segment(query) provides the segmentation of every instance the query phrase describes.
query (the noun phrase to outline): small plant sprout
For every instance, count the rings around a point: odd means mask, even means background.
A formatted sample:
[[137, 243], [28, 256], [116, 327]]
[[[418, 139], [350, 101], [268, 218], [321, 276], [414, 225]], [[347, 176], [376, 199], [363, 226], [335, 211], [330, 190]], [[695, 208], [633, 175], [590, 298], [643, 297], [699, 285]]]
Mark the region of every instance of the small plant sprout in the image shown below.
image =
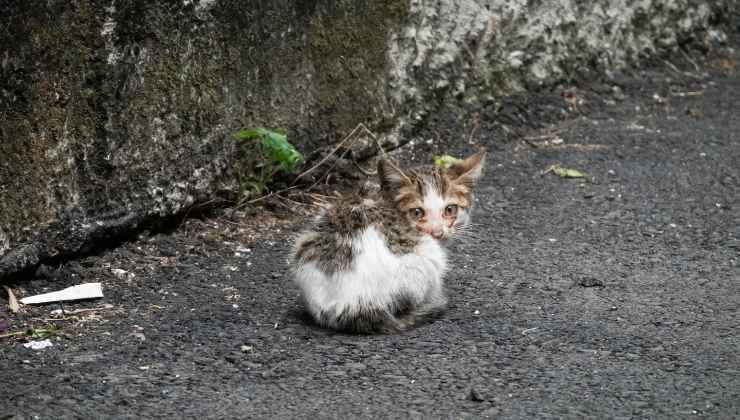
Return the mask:
[[288, 173], [293, 172], [303, 162], [303, 157], [287, 139], [286, 134], [263, 128], [255, 128], [236, 132], [232, 136], [239, 141], [238, 158], [240, 165], [237, 172], [240, 189], [240, 204], [256, 196], [262, 196], [272, 182], [275, 175], [281, 171]]

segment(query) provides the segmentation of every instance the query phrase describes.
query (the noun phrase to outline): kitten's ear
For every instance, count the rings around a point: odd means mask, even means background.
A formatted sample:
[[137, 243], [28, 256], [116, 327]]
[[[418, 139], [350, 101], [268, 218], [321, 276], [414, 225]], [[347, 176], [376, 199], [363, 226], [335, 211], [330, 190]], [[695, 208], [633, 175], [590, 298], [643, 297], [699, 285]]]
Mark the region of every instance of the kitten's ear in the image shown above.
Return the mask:
[[391, 190], [396, 189], [408, 180], [408, 178], [396, 164], [385, 158], [381, 158], [378, 162], [378, 166], [377, 171], [381, 188], [384, 190]]
[[480, 150], [480, 151], [463, 160], [456, 163], [447, 169], [447, 173], [452, 180], [469, 180], [474, 182], [482, 175], [486, 154], [486, 150]]

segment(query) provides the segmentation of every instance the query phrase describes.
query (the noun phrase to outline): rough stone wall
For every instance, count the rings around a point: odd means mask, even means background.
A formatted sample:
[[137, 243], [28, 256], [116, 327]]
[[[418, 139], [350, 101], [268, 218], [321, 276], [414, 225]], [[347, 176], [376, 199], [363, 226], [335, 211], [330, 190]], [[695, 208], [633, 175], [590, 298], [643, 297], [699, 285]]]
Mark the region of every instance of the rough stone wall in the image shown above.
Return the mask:
[[598, 1], [568, 0], [539, 1], [533, 0], [411, 0], [406, 24], [394, 33], [389, 43], [389, 54], [392, 65], [389, 71], [389, 82], [394, 102], [404, 104], [401, 108], [413, 112], [406, 116], [412, 121], [421, 119], [441, 102], [456, 101], [479, 103], [494, 101], [509, 93], [556, 82], [571, 82], [588, 73], [609, 71], [627, 66], [694, 38], [706, 36], [710, 23], [730, 2], [705, 2], [686, 0], [620, 0]]
[[0, 278], [44, 261], [88, 250], [98, 239], [128, 230], [146, 218], [171, 215], [237, 187], [233, 178], [234, 144], [228, 134], [246, 126], [284, 127], [304, 153], [338, 140], [362, 121], [392, 142], [440, 105], [455, 102], [478, 103], [497, 100], [507, 93], [561, 80], [575, 80], [585, 72], [608, 71], [706, 33], [712, 19], [731, 1], [643, 0], [436, 0], [340, 0], [336, 1], [180, 0], [149, 2], [134, 0], [7, 0], [0, 3]]

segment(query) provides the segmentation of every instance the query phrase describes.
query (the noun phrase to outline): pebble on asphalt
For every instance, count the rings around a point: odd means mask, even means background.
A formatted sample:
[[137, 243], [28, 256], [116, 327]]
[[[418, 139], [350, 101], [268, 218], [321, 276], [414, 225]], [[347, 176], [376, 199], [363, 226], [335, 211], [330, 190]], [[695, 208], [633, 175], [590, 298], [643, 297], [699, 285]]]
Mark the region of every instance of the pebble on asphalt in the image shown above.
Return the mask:
[[604, 285], [602, 281], [593, 277], [584, 277], [579, 280], [579, 285], [583, 287], [603, 287]]

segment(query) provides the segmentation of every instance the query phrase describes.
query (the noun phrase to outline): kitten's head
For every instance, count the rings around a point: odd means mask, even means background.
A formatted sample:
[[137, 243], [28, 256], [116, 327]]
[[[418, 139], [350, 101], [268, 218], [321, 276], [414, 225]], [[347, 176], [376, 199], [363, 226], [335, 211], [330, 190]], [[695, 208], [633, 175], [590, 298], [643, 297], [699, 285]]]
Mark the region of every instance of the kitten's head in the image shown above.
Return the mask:
[[407, 219], [417, 229], [437, 239], [448, 239], [470, 222], [470, 214], [473, 201], [472, 191], [475, 181], [481, 176], [485, 158], [485, 151], [481, 151], [445, 169], [431, 165], [407, 169], [401, 169], [390, 161], [383, 159], [378, 163], [378, 173], [383, 193]]

